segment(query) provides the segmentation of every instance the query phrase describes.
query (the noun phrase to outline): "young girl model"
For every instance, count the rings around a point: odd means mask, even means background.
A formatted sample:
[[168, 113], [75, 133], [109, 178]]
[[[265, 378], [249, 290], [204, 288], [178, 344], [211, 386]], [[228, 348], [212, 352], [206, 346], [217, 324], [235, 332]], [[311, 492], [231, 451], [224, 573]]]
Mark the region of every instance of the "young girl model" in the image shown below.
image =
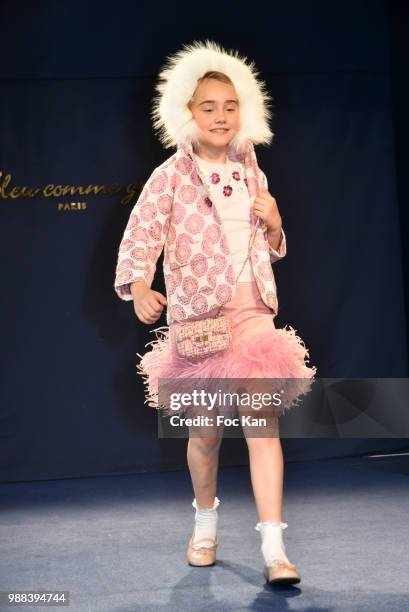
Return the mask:
[[[161, 71], [152, 115], [164, 147], [176, 147], [176, 152], [153, 171], [132, 211], [119, 248], [114, 290], [121, 299], [133, 301], [136, 315], [141, 322], [151, 325], [159, 319], [166, 304], [167, 326], [151, 330], [162, 334], [142, 357], [137, 369], [147, 385], [147, 397], [152, 407], [159, 408], [158, 389], [160, 379], [221, 378], [263, 378], [312, 382], [317, 368], [307, 366], [308, 349], [293, 328], [277, 329], [274, 324], [278, 304], [272, 264], [286, 255], [286, 238], [276, 200], [267, 189], [267, 179], [257, 162], [253, 144], [268, 144], [273, 135], [268, 126], [268, 95], [252, 64], [211, 41], [192, 43], [169, 59], [169, 64]], [[288, 525], [282, 521], [283, 457], [279, 435], [252, 437], [246, 433], [252, 484], [259, 521], [255, 527], [260, 532], [265, 578], [271, 583], [298, 583], [301, 576], [286, 555], [282, 532]], [[217, 528], [219, 499], [215, 496], [221, 436], [188, 436], [187, 459], [194, 491], [195, 525], [187, 550], [188, 562], [196, 567], [215, 564], [218, 541]], [[230, 348], [198, 360], [181, 357], [176, 351], [174, 330], [177, 323], [214, 316], [221, 305], [231, 324], [233, 338]], [[286, 388], [280, 414], [297, 403], [299, 396], [306, 393], [306, 385], [294, 383]], [[157, 261], [163, 249], [166, 296], [151, 289]], [[255, 234], [249, 258], [243, 267], [249, 248], [249, 238], [254, 230]]]

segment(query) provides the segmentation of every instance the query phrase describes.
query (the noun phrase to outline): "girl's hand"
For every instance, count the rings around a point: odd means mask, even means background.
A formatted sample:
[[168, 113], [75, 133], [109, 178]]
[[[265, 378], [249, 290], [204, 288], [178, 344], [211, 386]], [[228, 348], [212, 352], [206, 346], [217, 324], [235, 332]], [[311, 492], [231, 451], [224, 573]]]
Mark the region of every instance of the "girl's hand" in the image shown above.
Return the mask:
[[265, 189], [261, 189], [254, 201], [253, 207], [253, 211], [266, 225], [268, 230], [275, 232], [280, 230], [282, 225], [282, 220], [278, 210], [276, 199]]
[[167, 303], [166, 297], [159, 292], [151, 289], [144, 283], [138, 283], [133, 284], [132, 290], [134, 309], [137, 316], [140, 321], [147, 324], [155, 323], [160, 317], [164, 307]]

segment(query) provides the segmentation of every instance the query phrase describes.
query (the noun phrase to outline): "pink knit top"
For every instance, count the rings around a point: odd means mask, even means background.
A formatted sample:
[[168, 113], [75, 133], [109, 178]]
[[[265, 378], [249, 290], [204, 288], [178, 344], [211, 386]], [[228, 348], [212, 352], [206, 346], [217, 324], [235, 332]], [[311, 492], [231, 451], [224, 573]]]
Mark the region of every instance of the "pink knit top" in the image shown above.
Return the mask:
[[[225, 163], [216, 163], [205, 160], [195, 155], [196, 160], [209, 188], [212, 201], [224, 225], [233, 261], [233, 265], [236, 279], [240, 271], [244, 260], [247, 256], [251, 230], [250, 208], [251, 204], [246, 184], [244, 182], [244, 167], [242, 163], [229, 160]], [[238, 283], [256, 280], [249, 259], [240, 275]]]

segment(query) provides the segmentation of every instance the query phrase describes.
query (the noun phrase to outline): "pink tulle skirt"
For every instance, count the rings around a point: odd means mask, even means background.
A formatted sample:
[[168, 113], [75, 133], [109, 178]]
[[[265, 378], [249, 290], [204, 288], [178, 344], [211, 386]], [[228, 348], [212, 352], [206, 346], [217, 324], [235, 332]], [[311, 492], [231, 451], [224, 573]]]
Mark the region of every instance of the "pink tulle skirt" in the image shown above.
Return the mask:
[[[273, 313], [262, 301], [256, 282], [238, 282], [236, 293], [232, 301], [224, 305], [221, 313], [230, 319], [233, 338], [231, 346], [226, 350], [195, 361], [180, 357], [177, 353], [174, 338], [174, 324], [150, 330], [156, 334], [156, 339], [146, 344], [152, 349], [143, 355], [136, 353], [141, 358], [137, 366], [137, 371], [142, 377], [146, 386], [146, 400], [150, 406], [170, 414], [168, 404], [160, 402], [159, 383], [160, 379], [167, 379], [166, 388], [170, 392], [168, 385], [172, 381], [175, 389], [184, 390], [187, 379], [213, 379], [218, 381], [239, 379], [242, 387], [243, 379], [275, 379], [277, 389], [283, 390], [281, 406], [275, 410], [278, 416], [299, 404], [300, 398], [308, 393], [316, 373], [316, 367], [308, 367], [309, 353], [303, 341], [292, 327], [279, 329], [275, 327]], [[216, 315], [216, 310], [193, 318], [198, 319]], [[230, 384], [229, 391], [236, 389]]]

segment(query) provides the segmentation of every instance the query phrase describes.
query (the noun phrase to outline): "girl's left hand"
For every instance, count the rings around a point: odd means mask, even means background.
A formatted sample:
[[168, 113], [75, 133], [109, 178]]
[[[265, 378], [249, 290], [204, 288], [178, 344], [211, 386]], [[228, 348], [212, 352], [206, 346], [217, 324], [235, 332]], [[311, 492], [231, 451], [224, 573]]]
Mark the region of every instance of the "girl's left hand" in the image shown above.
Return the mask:
[[277, 231], [281, 229], [282, 224], [282, 220], [278, 210], [276, 199], [265, 189], [261, 189], [259, 193], [256, 197], [253, 204], [253, 213], [262, 219], [261, 220], [266, 224], [268, 230]]

